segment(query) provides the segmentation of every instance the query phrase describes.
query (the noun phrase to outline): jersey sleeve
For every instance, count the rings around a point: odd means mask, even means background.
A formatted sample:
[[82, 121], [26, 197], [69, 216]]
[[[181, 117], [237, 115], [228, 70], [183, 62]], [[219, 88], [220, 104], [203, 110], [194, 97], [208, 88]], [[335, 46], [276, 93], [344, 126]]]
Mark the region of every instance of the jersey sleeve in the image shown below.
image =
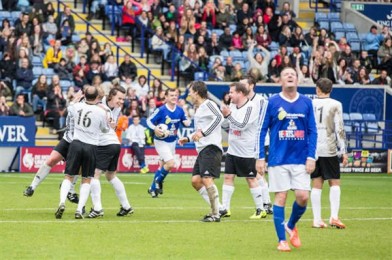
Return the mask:
[[155, 126], [156, 126], [158, 121], [160, 117], [161, 112], [160, 114], [161, 109], [160, 108], [156, 109], [155, 110], [153, 113], [149, 118], [148, 117], [146, 121], [147, 123], [147, 127], [152, 130], [154, 130]]
[[312, 102], [309, 98], [309, 101], [307, 102], [308, 110], [307, 127], [308, 147], [308, 153], [307, 158], [317, 159], [316, 158], [317, 138], [317, 129]]
[[249, 127], [253, 127], [252, 123], [256, 121], [258, 118], [258, 110], [257, 112], [255, 106], [249, 106], [246, 110], [245, 114], [241, 113], [231, 114], [227, 117], [227, 119], [230, 123], [230, 128], [238, 130], [242, 130], [247, 128]]
[[269, 126], [270, 128], [271, 114], [271, 104], [267, 101], [265, 101], [265, 107], [262, 111], [261, 115], [260, 116], [259, 123], [261, 123], [261, 125], [258, 130], [258, 134], [257, 135], [258, 139], [256, 143], [256, 149], [255, 147], [257, 158], [260, 159], [265, 159], [265, 154], [264, 145], [266, 136], [268, 132]]
[[344, 154], [347, 153], [346, 142], [346, 135], [344, 129], [343, 115], [342, 104], [339, 102], [337, 106], [337, 110], [335, 114], [334, 120], [335, 126], [335, 132], [339, 149], [340, 150], [340, 154]]
[[212, 133], [215, 129], [219, 127], [220, 128], [223, 121], [223, 116], [221, 112], [219, 110], [217, 106], [210, 102], [208, 102], [206, 106], [207, 106], [207, 109], [205, 111], [206, 114], [210, 115], [214, 118], [207, 126], [202, 129], [201, 129], [204, 136], [207, 136]]

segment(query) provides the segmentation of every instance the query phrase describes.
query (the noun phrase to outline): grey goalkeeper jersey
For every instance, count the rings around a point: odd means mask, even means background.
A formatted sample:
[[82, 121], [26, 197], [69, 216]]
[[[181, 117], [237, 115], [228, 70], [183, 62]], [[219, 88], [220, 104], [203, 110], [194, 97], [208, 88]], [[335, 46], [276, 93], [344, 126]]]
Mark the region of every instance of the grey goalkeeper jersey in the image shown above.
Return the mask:
[[[198, 142], [195, 142], [196, 149], [199, 154], [202, 150], [209, 145], [214, 145], [218, 147], [222, 150], [222, 138], [221, 127], [223, 120], [223, 116], [217, 105], [212, 100], [206, 100], [198, 107], [194, 116], [194, 120], [195, 132], [199, 129], [203, 132], [205, 136], [201, 138]], [[191, 138], [194, 133], [189, 137], [191, 139]]]
[[317, 145], [317, 157], [331, 157], [335, 156], [339, 154], [343, 154], [347, 152], [346, 147], [346, 138], [344, 128], [343, 118], [342, 113], [342, 104], [338, 101], [331, 98], [318, 98], [313, 100], [313, 106], [314, 108], [318, 134]]

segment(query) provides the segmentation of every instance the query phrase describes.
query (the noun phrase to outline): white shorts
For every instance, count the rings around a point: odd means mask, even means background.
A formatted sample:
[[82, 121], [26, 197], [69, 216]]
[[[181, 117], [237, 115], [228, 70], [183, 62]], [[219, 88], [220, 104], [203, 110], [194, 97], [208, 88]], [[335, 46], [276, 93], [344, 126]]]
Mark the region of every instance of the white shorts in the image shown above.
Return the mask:
[[311, 180], [310, 175], [306, 171], [305, 165], [299, 164], [301, 165], [295, 164], [291, 164], [289, 165], [285, 165], [269, 167], [268, 166], [269, 186], [270, 192], [281, 192], [291, 190], [311, 190]]
[[164, 161], [165, 162], [167, 162], [171, 160], [174, 160], [175, 156], [175, 153], [176, 141], [172, 142], [171, 143], [155, 139], [154, 138], [154, 142], [155, 148], [157, 152], [160, 157], [160, 159]]

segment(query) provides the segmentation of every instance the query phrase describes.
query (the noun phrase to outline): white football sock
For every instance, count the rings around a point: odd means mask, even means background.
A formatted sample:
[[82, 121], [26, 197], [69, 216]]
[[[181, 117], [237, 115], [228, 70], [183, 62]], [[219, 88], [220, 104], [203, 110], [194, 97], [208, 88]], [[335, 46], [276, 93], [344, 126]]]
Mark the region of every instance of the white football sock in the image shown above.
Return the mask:
[[90, 189], [91, 185], [88, 183], [82, 183], [80, 189], [80, 195], [79, 202], [77, 207], [77, 211], [81, 213], [82, 213], [83, 208], [85, 205], [87, 201], [88, 197], [90, 193]]
[[65, 204], [66, 198], [67, 200], [67, 195], [69, 191], [71, 184], [71, 183], [68, 179], [64, 179], [62, 182], [60, 190], [60, 205], [63, 204]]
[[322, 220], [321, 217], [321, 197], [322, 191], [321, 189], [313, 188], [312, 187], [311, 194], [311, 203], [312, 207], [313, 217], [314, 222], [319, 222]]
[[75, 186], [79, 177], [79, 175], [75, 175], [74, 177], [73, 175], [73, 179], [70, 190], [69, 192], [73, 194], [76, 193], [75, 188]]
[[256, 207], [256, 209], [264, 209], [263, 206], [262, 194], [262, 190], [260, 186], [254, 188], [250, 188], [250, 191]]
[[261, 187], [262, 191], [262, 195], [263, 203], [266, 204], [270, 204], [271, 202], [269, 191], [268, 183], [265, 181], [263, 176], [262, 178], [258, 179], [259, 186]]
[[216, 185], [209, 186], [211, 187], [206, 188], [210, 201], [211, 209], [213, 217], [214, 216], [218, 217], [219, 215], [219, 193], [217, 188]]
[[227, 185], [223, 184], [222, 189], [222, 204], [223, 208], [229, 211], [230, 209], [231, 198], [234, 192], [235, 188], [234, 186]]
[[102, 210], [101, 193], [101, 187], [100, 180], [95, 178], [92, 178], [90, 184], [90, 193], [93, 206], [94, 211], [98, 211]]
[[48, 175], [50, 173], [51, 167], [49, 166], [45, 163], [43, 163], [39, 169], [34, 177], [34, 178], [30, 186], [31, 186], [34, 191], [38, 185], [39, 187], [39, 185]]
[[199, 193], [202, 197], [207, 203], [209, 206], [210, 204], [210, 202], [208, 194], [205, 186], [204, 186], [198, 190]]
[[331, 186], [329, 195], [330, 199], [331, 215], [332, 218], [337, 219], [338, 219], [340, 205], [340, 201], [341, 191], [340, 186]]
[[118, 198], [120, 202], [120, 203], [124, 209], [128, 209], [131, 207], [129, 201], [128, 201], [125, 188], [121, 180], [116, 176], [110, 182], [115, 190], [116, 195]]

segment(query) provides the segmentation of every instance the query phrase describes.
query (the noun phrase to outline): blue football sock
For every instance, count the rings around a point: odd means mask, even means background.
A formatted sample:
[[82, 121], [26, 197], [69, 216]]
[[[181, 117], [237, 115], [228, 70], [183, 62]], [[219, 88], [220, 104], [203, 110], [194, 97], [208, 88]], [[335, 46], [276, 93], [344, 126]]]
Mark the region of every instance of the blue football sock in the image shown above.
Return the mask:
[[279, 242], [282, 241], [286, 241], [286, 238], [284, 224], [285, 215], [284, 210], [285, 210], [284, 207], [273, 205], [273, 209], [274, 215], [273, 213], [274, 223], [275, 227]]
[[160, 174], [157, 179], [157, 181], [158, 183], [163, 182], [163, 181], [166, 177], [169, 172], [170, 171], [167, 171], [163, 166], [160, 170]]
[[289, 220], [287, 224], [287, 225], [290, 229], [294, 229], [296, 224], [305, 212], [307, 207], [305, 206], [303, 207], [299, 205], [296, 201], [294, 201], [292, 209], [292, 212]]
[[156, 189], [156, 184], [155, 186], [156, 180], [158, 180], [161, 175], [161, 169], [158, 169], [155, 173], [150, 189], [153, 191], [157, 190]]
[[145, 166], [145, 162], [140, 162], [140, 168], [144, 168]]

